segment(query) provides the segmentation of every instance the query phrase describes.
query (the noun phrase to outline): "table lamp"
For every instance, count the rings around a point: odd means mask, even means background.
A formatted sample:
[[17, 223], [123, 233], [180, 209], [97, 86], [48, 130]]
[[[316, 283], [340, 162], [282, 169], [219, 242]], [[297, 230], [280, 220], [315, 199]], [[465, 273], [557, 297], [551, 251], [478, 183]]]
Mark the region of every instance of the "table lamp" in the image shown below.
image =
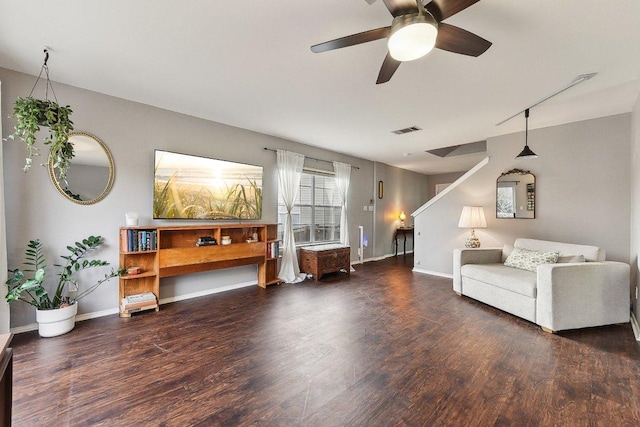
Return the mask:
[[465, 247], [470, 248], [480, 248], [480, 241], [475, 235], [475, 228], [486, 228], [487, 226], [485, 217], [483, 207], [473, 206], [464, 206], [460, 218], [458, 225], [459, 228], [470, 228], [472, 229], [470, 237], [466, 239]]
[[402, 228], [406, 227], [405, 226], [406, 215], [404, 211], [401, 211], [400, 216], [399, 214], [400, 223], [400, 227]]

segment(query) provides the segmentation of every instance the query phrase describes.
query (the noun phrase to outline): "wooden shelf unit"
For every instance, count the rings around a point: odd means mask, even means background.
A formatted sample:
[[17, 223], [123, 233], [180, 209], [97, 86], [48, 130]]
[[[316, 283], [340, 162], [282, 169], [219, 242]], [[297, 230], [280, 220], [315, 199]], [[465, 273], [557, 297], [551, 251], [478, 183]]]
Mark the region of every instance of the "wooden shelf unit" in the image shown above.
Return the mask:
[[267, 245], [278, 244], [277, 233], [277, 224], [268, 224], [265, 229], [266, 235], [265, 239], [267, 248], [265, 262], [261, 269], [259, 266], [259, 282], [264, 283], [267, 285], [279, 283], [282, 281], [278, 278], [278, 269], [279, 253], [269, 256], [270, 252], [267, 247]]
[[[268, 245], [277, 241], [277, 224], [222, 224], [220, 225], [196, 225], [149, 227], [120, 227], [120, 268], [126, 268], [137, 266], [141, 268], [141, 273], [121, 276], [119, 282], [119, 299], [144, 292], [153, 292], [158, 300], [160, 295], [159, 278], [253, 264], [258, 264], [258, 285], [264, 288], [268, 285], [281, 282], [277, 277], [278, 257], [267, 257]], [[156, 249], [130, 252], [128, 242], [130, 230], [136, 233], [142, 231], [155, 232]], [[196, 242], [202, 236], [210, 236], [216, 239], [217, 245], [197, 246]], [[221, 245], [222, 236], [230, 236], [232, 244]], [[120, 317], [129, 317], [131, 313], [121, 312]], [[256, 233], [258, 241], [249, 241]], [[157, 303], [153, 308], [158, 311]]]

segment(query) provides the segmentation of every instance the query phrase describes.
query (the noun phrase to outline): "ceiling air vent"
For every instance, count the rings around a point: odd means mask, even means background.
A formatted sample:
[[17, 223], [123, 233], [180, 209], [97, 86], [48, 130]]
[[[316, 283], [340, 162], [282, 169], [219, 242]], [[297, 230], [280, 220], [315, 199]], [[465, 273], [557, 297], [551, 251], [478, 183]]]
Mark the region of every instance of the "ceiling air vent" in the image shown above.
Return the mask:
[[395, 135], [400, 135], [417, 131], [422, 130], [422, 129], [416, 126], [413, 126], [406, 128], [392, 131], [392, 133], [397, 134]]

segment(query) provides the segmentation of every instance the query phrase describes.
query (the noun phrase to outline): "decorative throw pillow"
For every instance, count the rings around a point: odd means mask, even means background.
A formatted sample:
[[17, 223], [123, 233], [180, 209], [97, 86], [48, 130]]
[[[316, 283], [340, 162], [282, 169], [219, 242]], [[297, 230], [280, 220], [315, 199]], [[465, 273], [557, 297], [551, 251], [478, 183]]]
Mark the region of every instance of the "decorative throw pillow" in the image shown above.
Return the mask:
[[559, 252], [556, 251], [552, 252], [543, 252], [515, 247], [505, 261], [503, 265], [510, 267], [536, 272], [537, 266], [542, 264], [557, 263], [559, 256]]

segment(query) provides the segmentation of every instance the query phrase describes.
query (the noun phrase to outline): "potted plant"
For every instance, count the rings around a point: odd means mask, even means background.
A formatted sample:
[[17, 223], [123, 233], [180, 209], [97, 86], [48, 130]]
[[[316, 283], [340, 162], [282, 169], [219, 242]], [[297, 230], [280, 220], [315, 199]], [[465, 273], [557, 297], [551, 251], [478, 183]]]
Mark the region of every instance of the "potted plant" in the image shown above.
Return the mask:
[[49, 132], [42, 143], [50, 146], [47, 162], [53, 159], [55, 168], [59, 169], [59, 177], [64, 180], [74, 154], [73, 146], [69, 141], [69, 134], [73, 129], [73, 122], [69, 119], [72, 112], [70, 106], [61, 106], [51, 100], [41, 100], [30, 96], [24, 98], [19, 96], [15, 102], [13, 116], [17, 121], [14, 128], [15, 132], [8, 138], [13, 139], [18, 138], [24, 142], [28, 151], [28, 155], [23, 169], [26, 173], [31, 167], [34, 157], [40, 155], [39, 148], [36, 144], [36, 135], [42, 126], [49, 127]]
[[70, 253], [60, 257], [65, 260], [65, 264], [53, 264], [61, 269], [57, 275], [57, 285], [54, 292], [51, 296], [44, 285], [46, 273], [46, 262], [40, 240], [31, 240], [25, 251], [25, 269], [9, 270], [10, 277], [6, 282], [8, 289], [6, 297], [7, 302], [22, 301], [36, 307], [36, 319], [39, 324], [39, 334], [44, 337], [61, 335], [72, 330], [75, 324], [75, 316], [77, 312], [77, 302], [97, 289], [102, 283], [120, 275], [122, 270], [113, 269], [92, 285], [80, 290], [76, 273], [86, 269], [110, 265], [107, 261], [96, 259], [87, 259], [88, 255], [101, 246], [103, 240], [101, 236], [90, 236], [66, 248]]

